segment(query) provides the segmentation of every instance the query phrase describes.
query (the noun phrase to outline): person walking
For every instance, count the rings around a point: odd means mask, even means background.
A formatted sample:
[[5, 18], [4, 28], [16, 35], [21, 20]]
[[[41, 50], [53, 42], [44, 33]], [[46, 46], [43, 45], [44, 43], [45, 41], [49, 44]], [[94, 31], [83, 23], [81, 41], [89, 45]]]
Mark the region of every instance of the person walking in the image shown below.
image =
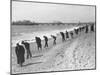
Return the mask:
[[63, 32], [60, 32], [60, 33], [62, 37], [62, 42], [66, 41], [65, 40], [65, 36]]
[[73, 31], [70, 32], [71, 38], [73, 38]]
[[57, 37], [53, 35], [50, 36], [54, 39], [53, 44], [54, 45], [56, 45], [56, 39]]
[[68, 31], [66, 29], [66, 39], [70, 38], [69, 37]]
[[30, 44], [28, 42], [22, 41], [22, 44], [25, 46], [27, 54], [27, 58], [28, 60], [30, 56], [31, 59], [32, 55], [30, 49]]
[[37, 45], [38, 50], [41, 49], [42, 51], [42, 47], [41, 40], [39, 37], [35, 37]]
[[48, 37], [47, 36], [43, 36], [45, 41], [45, 46], [43, 47], [48, 47]]
[[88, 33], [88, 25], [86, 25], [86, 29], [85, 33]]
[[94, 31], [94, 24], [92, 24], [91, 27], [91, 31], [95, 32]]

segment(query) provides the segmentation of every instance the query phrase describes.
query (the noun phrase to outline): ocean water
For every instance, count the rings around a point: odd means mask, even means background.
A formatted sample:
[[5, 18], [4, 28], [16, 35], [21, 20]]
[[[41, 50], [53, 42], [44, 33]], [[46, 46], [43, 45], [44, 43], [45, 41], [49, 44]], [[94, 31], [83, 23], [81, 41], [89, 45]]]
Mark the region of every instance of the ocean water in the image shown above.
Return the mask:
[[37, 36], [41, 38], [43, 41], [44, 38], [43, 37], [44, 35], [48, 37], [49, 38], [51, 38], [50, 34], [51, 35], [55, 35], [55, 37], [58, 33], [59, 35], [59, 32], [62, 32], [60, 31], [65, 32], [67, 29], [69, 31], [76, 27], [74, 24], [74, 26], [72, 25], [40, 25], [36, 26], [38, 25], [33, 26], [29, 26], [19, 25], [21, 26], [16, 25], [12, 25], [11, 28], [11, 39], [12, 37], [11, 44], [12, 46], [16, 46], [16, 43], [20, 42], [19, 43], [23, 40], [25, 40], [29, 42], [29, 43], [34, 42], [35, 42], [35, 37]]

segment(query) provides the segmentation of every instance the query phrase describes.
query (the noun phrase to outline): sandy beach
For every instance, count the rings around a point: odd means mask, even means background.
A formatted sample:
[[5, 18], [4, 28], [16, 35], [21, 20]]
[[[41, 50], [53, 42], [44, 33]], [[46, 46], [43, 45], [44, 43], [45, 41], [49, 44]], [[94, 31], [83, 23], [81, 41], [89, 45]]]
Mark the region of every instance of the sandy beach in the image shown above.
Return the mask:
[[43, 46], [42, 50], [37, 51], [37, 47], [35, 42], [30, 44], [30, 46], [32, 54], [32, 58], [30, 59], [26, 59], [26, 56], [25, 59], [24, 65], [25, 66], [21, 67], [18, 65], [17, 64], [16, 56], [14, 47], [12, 47], [12, 74], [21, 73], [30, 73], [39, 72], [54, 71], [71, 70], [89, 69], [95, 69], [95, 40], [95, 32], [90, 32], [86, 34], [87, 33], [82, 32], [78, 35], [74, 35], [74, 38], [72, 39], [70, 38], [68, 39], [64, 42], [61, 41], [61, 37], [58, 33], [57, 40], [57, 45], [53, 46], [53, 38], [49, 39], [49, 46], [48, 48], [44, 48], [44, 41], [42, 41]]

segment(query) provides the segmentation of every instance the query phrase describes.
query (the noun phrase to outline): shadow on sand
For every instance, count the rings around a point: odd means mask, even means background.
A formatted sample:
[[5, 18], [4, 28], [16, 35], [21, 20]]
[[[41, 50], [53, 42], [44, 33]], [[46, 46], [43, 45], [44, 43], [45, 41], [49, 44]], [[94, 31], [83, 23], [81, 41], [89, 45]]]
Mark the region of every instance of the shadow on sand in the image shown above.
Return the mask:
[[29, 63], [22, 66], [25, 67], [30, 65], [37, 64], [43, 63], [41, 62], [36, 62], [34, 63]]
[[40, 55], [36, 56], [32, 56], [32, 58], [35, 58], [43, 56], [44, 55]]

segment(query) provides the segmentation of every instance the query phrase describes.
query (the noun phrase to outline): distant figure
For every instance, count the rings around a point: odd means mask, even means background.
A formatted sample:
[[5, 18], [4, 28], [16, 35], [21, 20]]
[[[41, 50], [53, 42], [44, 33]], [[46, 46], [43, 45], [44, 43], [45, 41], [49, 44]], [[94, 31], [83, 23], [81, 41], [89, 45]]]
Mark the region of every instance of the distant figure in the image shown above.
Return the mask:
[[66, 32], [66, 39], [70, 37], [69, 36], [67, 29]]
[[24, 61], [25, 63], [25, 58], [24, 57], [25, 51], [24, 47], [20, 45], [17, 43], [17, 46], [15, 47], [15, 51], [17, 58], [17, 64], [19, 64], [22, 68]]
[[91, 31], [95, 32], [94, 31], [94, 24], [92, 24], [91, 27]]
[[86, 28], [83, 26], [82, 29], [82, 31]]
[[88, 33], [88, 25], [86, 25], [86, 29], [85, 33]]
[[48, 47], [48, 37], [47, 36], [43, 36], [45, 41], [45, 46], [43, 47]]
[[71, 38], [73, 38], [73, 32], [72, 31], [70, 32]]
[[80, 31], [79, 28], [77, 29], [78, 33], [78, 35]]
[[27, 60], [30, 56], [31, 59], [32, 55], [30, 49], [30, 44], [27, 42], [22, 41], [22, 44], [25, 46], [27, 54]]
[[64, 42], [65, 40], [65, 36], [63, 32], [60, 32], [60, 33], [62, 37], [62, 41]]
[[78, 35], [78, 29], [74, 29], [75, 34]]
[[79, 29], [80, 33], [82, 30], [80, 26]]
[[53, 35], [50, 36], [54, 39], [53, 44], [54, 45], [56, 45], [56, 39], [57, 37]]
[[39, 37], [35, 37], [37, 45], [38, 50], [41, 49], [42, 51], [42, 47], [41, 40]]

